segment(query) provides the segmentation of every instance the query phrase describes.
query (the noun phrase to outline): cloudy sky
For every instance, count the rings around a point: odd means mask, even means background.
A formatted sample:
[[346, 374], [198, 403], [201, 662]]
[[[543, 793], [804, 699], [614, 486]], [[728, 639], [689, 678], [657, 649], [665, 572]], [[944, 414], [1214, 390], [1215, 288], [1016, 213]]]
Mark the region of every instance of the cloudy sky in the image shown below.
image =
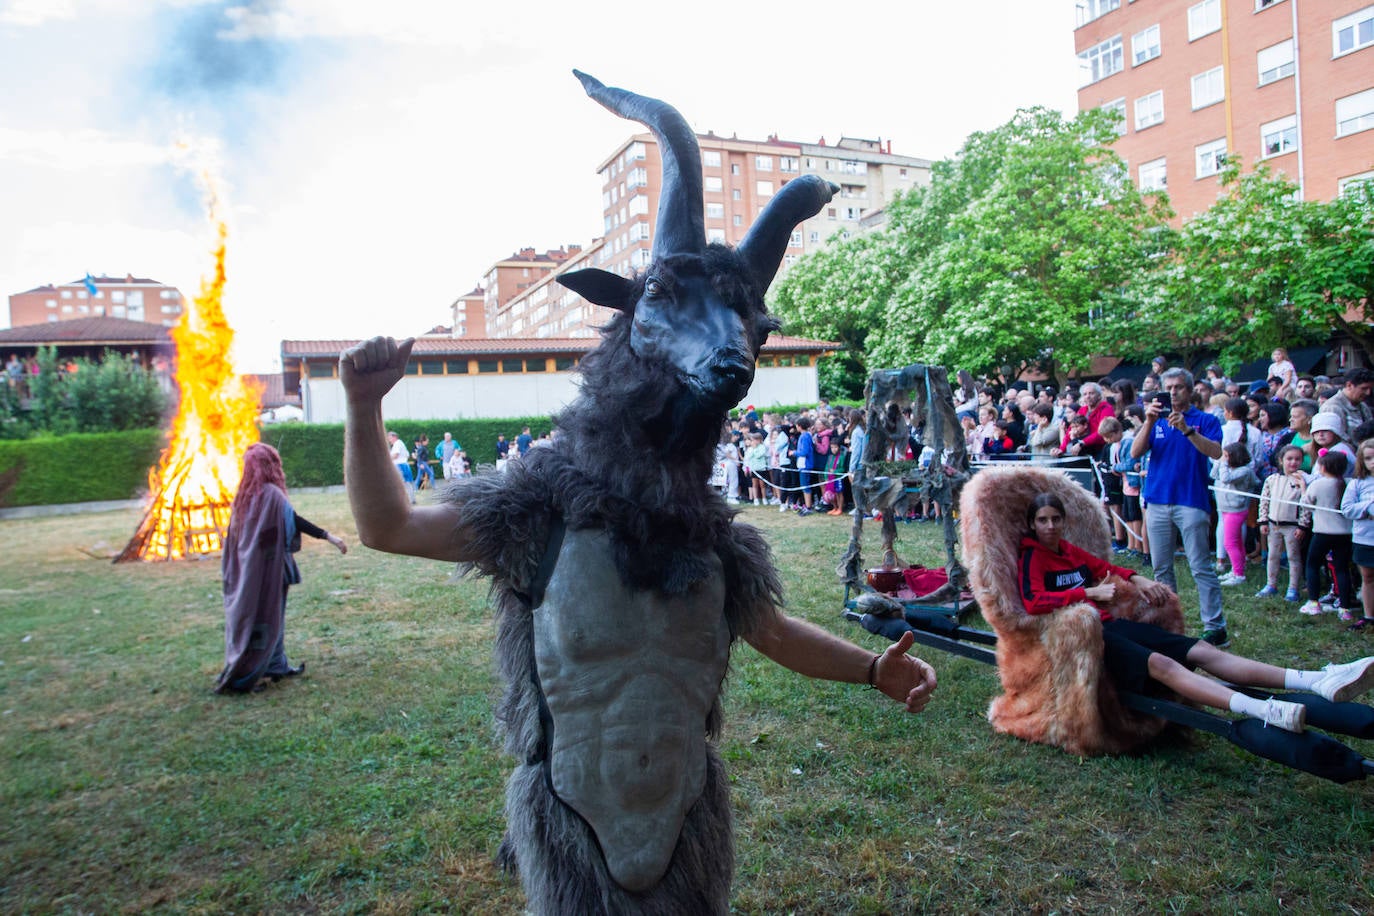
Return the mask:
[[612, 5], [464, 0], [237, 0], [0, 0], [0, 283], [0, 326], [8, 326], [7, 294], [95, 274], [147, 276], [193, 293], [210, 265], [211, 233], [197, 173], [211, 171], [222, 187], [229, 229], [226, 313], [238, 332], [237, 359], [245, 372], [278, 369], [280, 340], [414, 334], [450, 321], [449, 303], [475, 286], [491, 263], [519, 248], [588, 242], [601, 231], [601, 207], [596, 165], [635, 128], [586, 99], [570, 71], [574, 66], [613, 84], [668, 100], [700, 131], [812, 141], [844, 135], [891, 140], [893, 152], [939, 160], [956, 152], [967, 133], [1000, 125], [1018, 108], [1039, 104], [1074, 112], [1077, 71], [1072, 48], [1073, 4], [1067, 0], [985, 0], [979, 3], [883, 0], [876, 4], [692, 2], [681, 16], [658, 11], [669, 4]]

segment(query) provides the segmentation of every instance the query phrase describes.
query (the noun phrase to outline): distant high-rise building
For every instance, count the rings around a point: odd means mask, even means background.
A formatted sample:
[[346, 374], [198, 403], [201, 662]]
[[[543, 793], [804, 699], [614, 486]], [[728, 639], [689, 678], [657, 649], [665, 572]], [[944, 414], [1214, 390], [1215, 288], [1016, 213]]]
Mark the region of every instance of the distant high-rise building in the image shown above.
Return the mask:
[[452, 336], [460, 338], [488, 338], [486, 319], [486, 295], [481, 286], [477, 286], [470, 292], [457, 298], [451, 305], [452, 315]]
[[[836, 184], [840, 190], [822, 212], [794, 229], [779, 272], [784, 271], [805, 254], [823, 248], [834, 237], [844, 238], [864, 230], [860, 219], [885, 207], [896, 193], [930, 182], [930, 160], [892, 154], [889, 142], [843, 138], [835, 145], [790, 142], [771, 137], [761, 141], [719, 137], [711, 133], [696, 135], [701, 151], [706, 241], [738, 245], [770, 199], [787, 182], [803, 174], [816, 174]], [[661, 161], [657, 142], [651, 132], [631, 136], [597, 167], [603, 182], [603, 238], [551, 266], [543, 275], [521, 274], [532, 284], [505, 297], [492, 294], [493, 272], [487, 274], [487, 332], [494, 336], [564, 337], [593, 335], [595, 327], [609, 320], [611, 311], [586, 302], [557, 283], [558, 273], [592, 266], [627, 276], [648, 265], [657, 216], [661, 181]], [[495, 266], [508, 269], [518, 265], [509, 258]]]
[[89, 317], [109, 317], [147, 322], [170, 327], [178, 323], [184, 307], [182, 294], [177, 288], [152, 280], [128, 275], [124, 278], [109, 278], [104, 275], [57, 285], [46, 285], [9, 296], [10, 324], [15, 327]]
[[1116, 150], [1128, 161], [1131, 176], [1143, 190], [1166, 190], [1181, 220], [1207, 209], [1219, 196], [1218, 174], [1228, 157], [1239, 156], [1247, 170], [1261, 159], [1299, 184], [1305, 199], [1330, 200], [1352, 183], [1374, 178], [1374, 6], [1363, 0], [1079, 0], [1075, 42], [1085, 81], [1078, 94], [1080, 108], [1113, 107], [1125, 116]]

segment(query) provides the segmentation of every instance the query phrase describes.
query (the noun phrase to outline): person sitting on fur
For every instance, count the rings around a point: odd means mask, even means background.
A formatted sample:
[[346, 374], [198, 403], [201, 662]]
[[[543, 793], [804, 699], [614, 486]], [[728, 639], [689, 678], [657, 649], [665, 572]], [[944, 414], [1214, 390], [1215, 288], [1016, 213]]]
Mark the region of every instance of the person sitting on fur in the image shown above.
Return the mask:
[[1198, 667], [1233, 684], [1311, 692], [1334, 702], [1345, 702], [1374, 687], [1374, 656], [1316, 671], [1285, 669], [1230, 654], [1204, 641], [1171, 632], [1150, 624], [1114, 618], [1108, 608], [1118, 588], [1109, 576], [1131, 580], [1143, 598], [1159, 606], [1172, 594], [1165, 585], [1140, 578], [1132, 568], [1119, 567], [1078, 548], [1060, 536], [1066, 517], [1063, 502], [1053, 493], [1041, 493], [1031, 502], [1026, 514], [1028, 533], [1022, 540], [1018, 568], [1022, 596], [1028, 614], [1048, 614], [1078, 602], [1089, 602], [1102, 619], [1105, 669], [1119, 689], [1139, 693], [1153, 680], [1193, 702], [1258, 718], [1266, 723], [1294, 732], [1304, 731], [1306, 708], [1301, 704], [1273, 699], [1261, 700], [1247, 696], [1193, 670]]

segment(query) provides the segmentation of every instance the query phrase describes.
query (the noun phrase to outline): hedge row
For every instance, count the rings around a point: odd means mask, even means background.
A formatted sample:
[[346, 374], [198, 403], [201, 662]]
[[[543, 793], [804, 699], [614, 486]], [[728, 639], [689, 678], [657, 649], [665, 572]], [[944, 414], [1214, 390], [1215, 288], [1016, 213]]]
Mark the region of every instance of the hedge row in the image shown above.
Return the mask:
[[[166, 445], [164, 430], [148, 429], [112, 433], [82, 434], [0, 442], [0, 507], [131, 499], [146, 492], [148, 474]], [[343, 424], [284, 423], [264, 425], [260, 438], [280, 450], [288, 486], [325, 486], [343, 484]], [[511, 443], [527, 424], [536, 438], [552, 429], [549, 416], [497, 419], [393, 420], [386, 427], [398, 434], [410, 449], [418, 435], [428, 434], [432, 453], [448, 431], [477, 465], [495, 462], [497, 436], [504, 433]], [[768, 408], [785, 414], [800, 409], [796, 407]]]
[[76, 434], [20, 440], [0, 441], [0, 507], [128, 499], [146, 491], [148, 475], [166, 445], [165, 432], [159, 429], [143, 429], [119, 432]]

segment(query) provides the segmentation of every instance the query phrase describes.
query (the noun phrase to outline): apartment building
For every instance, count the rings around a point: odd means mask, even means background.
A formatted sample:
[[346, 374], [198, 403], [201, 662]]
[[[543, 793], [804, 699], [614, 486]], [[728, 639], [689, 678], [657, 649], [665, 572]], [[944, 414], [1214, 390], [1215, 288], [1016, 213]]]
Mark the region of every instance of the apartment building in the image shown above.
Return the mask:
[[9, 296], [10, 326], [15, 327], [92, 317], [108, 317], [153, 323], [168, 327], [174, 326], [179, 320], [184, 307], [182, 295], [178, 289], [154, 280], [127, 275], [123, 278], [110, 278], [104, 275], [57, 285], [49, 284]]
[[[841, 188], [828, 206], [793, 232], [779, 272], [784, 271], [807, 253], [822, 249], [833, 239], [865, 231], [863, 219], [886, 206], [896, 193], [929, 183], [931, 160], [892, 154], [890, 141], [842, 138], [837, 144], [788, 142], [771, 136], [763, 140], [746, 140], [699, 133], [707, 241], [738, 245], [764, 207], [786, 182], [805, 174], [817, 174]], [[648, 265], [658, 210], [662, 168], [658, 144], [651, 132], [632, 135], [598, 166], [602, 189], [604, 235], [582, 251], [573, 251], [543, 276], [526, 278], [530, 284], [505, 300], [487, 291], [487, 302], [500, 301], [494, 312], [489, 307], [487, 332], [493, 337], [590, 337], [610, 316], [609, 310], [586, 302], [556, 282], [562, 272], [594, 266], [626, 277]]]
[[542, 278], [551, 274], [570, 258], [575, 258], [583, 250], [581, 245], [570, 245], [537, 253], [535, 248], [526, 247], [493, 264], [485, 274], [483, 286], [485, 320], [489, 328], [493, 326], [495, 316], [513, 299], [529, 289]]
[[1374, 4], [1361, 0], [1078, 0], [1075, 44], [1084, 78], [1078, 96], [1080, 109], [1110, 106], [1125, 117], [1116, 149], [1127, 160], [1132, 178], [1145, 190], [1166, 190], [1181, 220], [1207, 209], [1220, 192], [1217, 175], [1229, 156], [1239, 156], [1247, 170], [1261, 160], [1299, 184], [1305, 199], [1331, 199], [1352, 183], [1374, 178]]
[[452, 313], [451, 326], [451, 336], [461, 338], [467, 337], [482, 338], [487, 337], [486, 306], [485, 290], [479, 285], [468, 293], [457, 298], [450, 307]]

